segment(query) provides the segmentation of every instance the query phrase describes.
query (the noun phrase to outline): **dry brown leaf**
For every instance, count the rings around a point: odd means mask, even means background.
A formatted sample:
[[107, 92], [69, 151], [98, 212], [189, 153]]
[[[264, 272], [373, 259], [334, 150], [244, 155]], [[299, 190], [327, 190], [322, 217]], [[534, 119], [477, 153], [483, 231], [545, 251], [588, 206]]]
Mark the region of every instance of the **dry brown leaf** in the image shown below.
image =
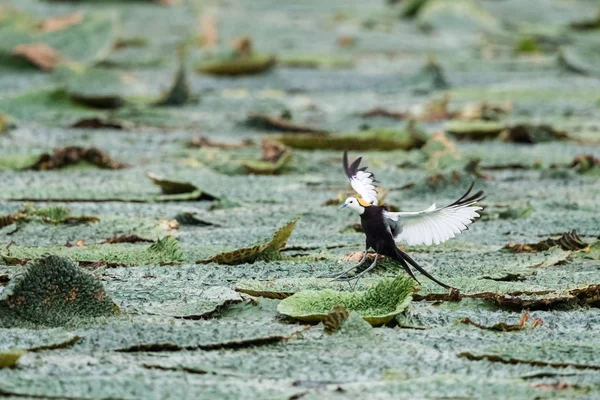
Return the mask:
[[60, 17], [52, 18], [43, 21], [38, 25], [38, 29], [43, 32], [47, 33], [56, 31], [64, 29], [72, 25], [81, 23], [84, 15], [83, 12], [78, 12], [76, 13], [68, 14]]
[[23, 57], [44, 71], [52, 71], [62, 58], [60, 54], [53, 48], [45, 44], [23, 44], [15, 46], [11, 54]]

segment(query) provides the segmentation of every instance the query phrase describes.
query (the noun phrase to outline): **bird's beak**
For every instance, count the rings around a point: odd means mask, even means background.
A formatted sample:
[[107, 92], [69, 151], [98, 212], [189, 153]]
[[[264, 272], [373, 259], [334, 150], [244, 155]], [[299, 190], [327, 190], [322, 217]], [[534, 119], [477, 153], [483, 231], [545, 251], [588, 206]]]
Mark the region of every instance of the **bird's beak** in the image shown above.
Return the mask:
[[347, 207], [347, 204], [345, 203], [341, 205], [338, 209], [341, 209]]

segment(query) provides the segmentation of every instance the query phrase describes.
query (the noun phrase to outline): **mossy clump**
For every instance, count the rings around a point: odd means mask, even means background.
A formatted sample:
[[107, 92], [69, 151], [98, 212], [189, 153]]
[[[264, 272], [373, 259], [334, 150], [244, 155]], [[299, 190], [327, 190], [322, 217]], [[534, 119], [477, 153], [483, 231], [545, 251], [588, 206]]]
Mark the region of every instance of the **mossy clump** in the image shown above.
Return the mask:
[[21, 275], [13, 278], [0, 297], [0, 324], [7, 326], [16, 325], [24, 321], [37, 325], [50, 326], [60, 326], [65, 325], [76, 320], [113, 315], [118, 312], [118, 308], [113, 302], [98, 279], [78, 266], [78, 264], [70, 259], [56, 256], [49, 256], [30, 263], [26, 271]]
[[311, 322], [325, 321], [331, 309], [342, 304], [348, 311], [355, 311], [361, 314], [365, 320], [373, 325], [381, 325], [390, 321], [393, 317], [407, 308], [412, 299], [412, 295], [415, 289], [415, 282], [410, 277], [399, 276], [394, 279], [385, 279], [363, 292], [341, 292], [328, 289], [319, 291], [301, 291], [283, 300], [278, 307], [278, 312], [299, 320]]

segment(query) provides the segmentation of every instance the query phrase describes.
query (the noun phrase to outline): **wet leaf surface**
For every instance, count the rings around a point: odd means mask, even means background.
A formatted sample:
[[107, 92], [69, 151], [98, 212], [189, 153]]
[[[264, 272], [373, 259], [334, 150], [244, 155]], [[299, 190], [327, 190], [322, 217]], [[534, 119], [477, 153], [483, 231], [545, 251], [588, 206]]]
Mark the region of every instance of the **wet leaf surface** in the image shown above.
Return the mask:
[[[26, 270], [25, 262], [52, 254], [80, 259], [80, 268], [98, 279], [122, 313], [72, 322], [65, 328], [44, 327], [31, 323], [0, 330], [0, 352], [24, 350], [16, 368], [0, 369], [0, 391], [7, 398], [329, 398], [597, 398], [600, 385], [596, 363], [600, 274], [598, 148], [600, 126], [596, 3], [587, 1], [522, 0], [442, 0], [291, 2], [237, 2], [234, 7], [187, 0], [166, 8], [153, 1], [118, 2], [21, 0], [0, 7], [0, 296], [6, 296]], [[354, 266], [365, 241], [356, 216], [333, 208], [353, 193], [340, 166], [344, 149], [361, 156], [380, 182], [380, 199], [399, 212], [453, 203], [473, 180], [486, 194], [483, 217], [457, 238], [436, 246], [403, 246], [424, 269], [460, 290], [447, 293], [417, 274], [422, 284], [409, 306], [383, 326], [374, 328], [354, 311], [323, 310], [325, 324], [307, 325], [276, 312], [279, 304], [304, 291], [354, 294], [347, 284], [317, 277]], [[54, 148], [99, 148], [127, 169], [103, 169], [80, 162], [57, 170], [26, 170]], [[20, 46], [44, 45], [61, 57], [47, 73], [12, 51]], [[381, 259], [380, 267], [358, 282], [357, 293], [404, 274], [398, 266]], [[298, 215], [303, 216], [286, 244], [261, 254], [277, 229]], [[516, 253], [504, 248], [509, 242], [537, 247], [542, 242], [550, 248]], [[226, 257], [233, 264], [196, 263], [238, 249], [249, 250]], [[559, 239], [574, 229], [586, 248]], [[25, 199], [41, 215], [23, 214]], [[279, 140], [288, 150], [260, 144]], [[158, 187], [146, 175], [156, 173]], [[160, 99], [174, 106], [156, 107]]]

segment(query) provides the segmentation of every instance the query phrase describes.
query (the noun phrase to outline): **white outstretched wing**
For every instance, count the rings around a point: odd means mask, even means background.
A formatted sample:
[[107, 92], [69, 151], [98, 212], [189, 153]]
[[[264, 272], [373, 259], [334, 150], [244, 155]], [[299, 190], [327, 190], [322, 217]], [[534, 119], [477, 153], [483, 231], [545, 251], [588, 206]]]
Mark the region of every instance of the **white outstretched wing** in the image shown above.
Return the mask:
[[443, 208], [436, 208], [435, 204], [424, 210], [416, 212], [390, 212], [384, 211], [384, 217], [389, 226], [396, 242], [403, 242], [409, 245], [425, 245], [438, 244], [456, 236], [456, 234], [468, 229], [468, 225], [480, 216], [477, 212], [483, 209], [475, 203], [482, 199], [483, 190], [467, 198], [472, 189], [473, 183], [468, 191], [457, 201]]
[[377, 182], [374, 176], [371, 172], [367, 171], [367, 167], [359, 168], [362, 157], [357, 158], [353, 163], [349, 165], [347, 152], [344, 152], [343, 162], [344, 170], [350, 181], [352, 188], [367, 202], [373, 205], [377, 205], [378, 201], [375, 183]]

